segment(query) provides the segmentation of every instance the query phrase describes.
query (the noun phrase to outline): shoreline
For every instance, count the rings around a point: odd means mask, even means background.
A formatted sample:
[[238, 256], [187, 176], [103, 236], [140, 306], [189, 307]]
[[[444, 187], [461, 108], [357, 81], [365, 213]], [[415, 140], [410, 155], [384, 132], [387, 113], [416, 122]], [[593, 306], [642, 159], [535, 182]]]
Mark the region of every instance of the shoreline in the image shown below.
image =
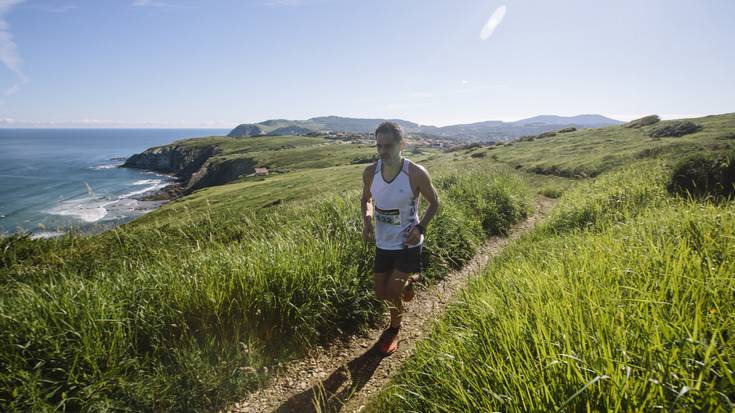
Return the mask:
[[[89, 222], [83, 216], [73, 212], [57, 213], [48, 213], [52, 215], [71, 217], [76, 221], [69, 225], [54, 227], [47, 227], [42, 224], [35, 228], [30, 229], [24, 228], [11, 232], [0, 231], [0, 237], [11, 237], [26, 234], [32, 239], [46, 239], [59, 238], [72, 233], [79, 235], [91, 235], [101, 233], [133, 221], [139, 217], [155, 210], [168, 203], [184, 196], [184, 189], [180, 178], [175, 175], [148, 169], [132, 168], [167, 176], [171, 179], [170, 183], [162, 187], [153, 189], [152, 190], [111, 201], [109, 203], [121, 203], [112, 207], [107, 203], [103, 205], [106, 210], [105, 215], [117, 213], [121, 214], [130, 213], [134, 214], [105, 220], [104, 216]], [[122, 164], [116, 168], [125, 168]], [[116, 161], [125, 159], [117, 158]]]

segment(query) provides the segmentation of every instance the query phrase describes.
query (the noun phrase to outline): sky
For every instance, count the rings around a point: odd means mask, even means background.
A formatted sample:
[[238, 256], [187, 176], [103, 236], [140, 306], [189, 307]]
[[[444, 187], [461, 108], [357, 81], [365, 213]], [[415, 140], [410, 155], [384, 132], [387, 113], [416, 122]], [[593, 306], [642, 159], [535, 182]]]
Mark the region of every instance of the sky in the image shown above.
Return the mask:
[[331, 115], [367, 118], [398, 118], [436, 126], [492, 120], [510, 121], [542, 114], [569, 115], [598, 113], [624, 121], [655, 113], [667, 119], [735, 112], [735, 0], [681, 1], [677, 0], [619, 1], [317, 0], [0, 0], [0, 127], [230, 127], [274, 118], [297, 119]]

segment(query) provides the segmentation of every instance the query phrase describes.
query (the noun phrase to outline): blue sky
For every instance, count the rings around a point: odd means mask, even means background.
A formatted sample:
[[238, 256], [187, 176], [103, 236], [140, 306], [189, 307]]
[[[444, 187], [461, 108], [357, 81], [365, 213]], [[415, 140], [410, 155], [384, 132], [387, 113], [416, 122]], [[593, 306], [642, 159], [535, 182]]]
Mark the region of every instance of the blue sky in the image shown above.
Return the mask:
[[513, 120], [541, 114], [599, 113], [624, 120], [654, 113], [670, 118], [735, 111], [735, 2], [730, 0], [686, 1], [603, 1], [251, 0], [24, 0], [0, 0], [0, 126], [80, 127], [232, 127], [237, 124], [275, 118], [300, 119], [325, 115], [406, 119], [425, 124], [441, 125], [488, 120]]

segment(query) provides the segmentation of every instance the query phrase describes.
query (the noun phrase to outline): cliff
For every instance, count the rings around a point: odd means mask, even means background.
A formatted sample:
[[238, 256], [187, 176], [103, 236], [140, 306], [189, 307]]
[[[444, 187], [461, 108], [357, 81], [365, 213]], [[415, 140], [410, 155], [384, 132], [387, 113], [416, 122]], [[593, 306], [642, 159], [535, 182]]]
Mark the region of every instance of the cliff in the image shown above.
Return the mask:
[[152, 170], [157, 172], [173, 174], [178, 177], [187, 179], [205, 163], [216, 151], [216, 146], [195, 146], [173, 145], [167, 145], [165, 146], [150, 148], [139, 154], [135, 154], [126, 160], [122, 167]]
[[179, 186], [183, 193], [188, 193], [194, 190], [210, 186], [221, 185], [237, 179], [241, 176], [253, 173], [256, 165], [256, 161], [250, 158], [226, 159], [219, 159], [215, 156], [221, 152], [216, 144], [194, 146], [184, 144], [180, 145], [172, 144], [148, 149], [140, 154], [136, 154], [127, 159], [122, 167], [145, 169], [175, 175], [180, 181]]

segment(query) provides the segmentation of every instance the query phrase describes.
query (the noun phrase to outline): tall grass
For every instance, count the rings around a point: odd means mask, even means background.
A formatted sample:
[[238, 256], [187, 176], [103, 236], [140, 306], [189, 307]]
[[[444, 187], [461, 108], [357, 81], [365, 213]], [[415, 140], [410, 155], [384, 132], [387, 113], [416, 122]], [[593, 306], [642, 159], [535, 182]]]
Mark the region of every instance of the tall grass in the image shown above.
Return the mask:
[[[372, 295], [372, 246], [362, 242], [358, 194], [354, 192], [296, 206], [284, 206], [265, 212], [197, 210], [161, 227], [124, 226], [93, 237], [68, 236], [58, 240], [31, 240], [22, 236], [0, 239], [0, 285], [0, 403], [9, 411], [60, 409], [73, 411], [150, 410], [194, 411], [214, 409], [264, 380], [278, 363], [298, 355], [309, 347], [373, 323], [385, 308]], [[451, 180], [452, 186], [439, 181], [443, 206], [427, 232], [428, 278], [437, 279], [463, 264], [472, 256], [484, 235], [523, 217], [529, 208], [528, 188], [511, 175], [493, 176], [473, 175]], [[499, 222], [482, 228], [490, 215]], [[464, 202], [474, 196], [472, 205]]]
[[520, 239], [490, 264], [486, 272], [471, 285], [436, 326], [389, 387], [370, 405], [372, 411], [428, 411], [731, 411], [735, 406], [735, 334], [735, 205], [686, 202], [666, 196], [661, 168], [627, 169], [566, 193], [547, 225]]

